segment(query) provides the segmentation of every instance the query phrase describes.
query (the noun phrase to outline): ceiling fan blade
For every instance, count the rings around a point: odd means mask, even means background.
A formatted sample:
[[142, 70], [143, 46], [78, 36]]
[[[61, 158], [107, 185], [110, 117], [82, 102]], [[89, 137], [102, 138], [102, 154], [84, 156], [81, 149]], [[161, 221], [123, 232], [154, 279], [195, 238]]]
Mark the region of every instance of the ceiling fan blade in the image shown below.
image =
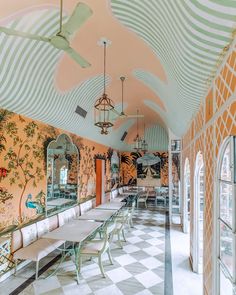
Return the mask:
[[70, 35], [69, 36], [74, 34], [84, 23], [92, 14], [93, 13], [89, 6], [83, 3], [78, 3], [75, 8], [72, 14], [69, 19], [62, 27], [62, 34], [66, 36]]
[[29, 39], [34, 40], [46, 42], [50, 42], [50, 39], [46, 37], [41, 36], [19, 31], [4, 27], [0, 27], [0, 32], [2, 32], [6, 34], [11, 36], [15, 36]]
[[115, 109], [110, 110], [117, 115], [119, 117], [120, 116], [120, 112], [118, 111], [114, 108]]
[[92, 65], [84, 59], [78, 52], [73, 49], [73, 48], [70, 47], [64, 51], [74, 60], [83, 68], [87, 68], [88, 67]]
[[137, 114], [135, 115], [127, 115], [128, 118], [143, 118], [144, 116], [145, 115], [140, 115], [142, 114], [138, 115]]

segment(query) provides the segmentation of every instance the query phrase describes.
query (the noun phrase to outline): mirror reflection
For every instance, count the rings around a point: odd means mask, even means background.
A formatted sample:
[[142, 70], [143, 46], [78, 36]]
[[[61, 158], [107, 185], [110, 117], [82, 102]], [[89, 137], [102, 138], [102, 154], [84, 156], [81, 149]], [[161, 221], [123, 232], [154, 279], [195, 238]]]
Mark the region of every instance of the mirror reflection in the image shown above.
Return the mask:
[[78, 150], [71, 140], [69, 136], [65, 134], [62, 134], [58, 136], [57, 140], [50, 142], [47, 149], [47, 192], [46, 211], [46, 215], [61, 209], [61, 208], [66, 207], [73, 206], [77, 201], [77, 193], [78, 189], [77, 184], [78, 175], [79, 157]]

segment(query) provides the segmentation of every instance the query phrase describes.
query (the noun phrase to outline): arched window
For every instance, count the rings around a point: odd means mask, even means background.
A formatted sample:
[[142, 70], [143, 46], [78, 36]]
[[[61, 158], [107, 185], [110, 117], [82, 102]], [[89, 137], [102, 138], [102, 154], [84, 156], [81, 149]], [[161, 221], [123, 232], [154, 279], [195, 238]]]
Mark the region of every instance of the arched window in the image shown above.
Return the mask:
[[196, 159], [195, 167], [194, 184], [194, 246], [193, 267], [194, 271], [198, 273], [202, 273], [203, 269], [203, 247], [204, 243], [203, 240], [204, 218], [204, 190], [205, 192], [204, 183], [204, 166], [203, 157], [201, 152], [198, 152]]
[[231, 295], [236, 294], [232, 291], [235, 287], [236, 279], [236, 241], [235, 236], [236, 224], [236, 220], [235, 216], [236, 212], [235, 207], [236, 207], [235, 192], [234, 186], [235, 186], [235, 145], [235, 137], [231, 137], [226, 139], [220, 151], [218, 167], [218, 185], [217, 218], [217, 286], [217, 295]]
[[184, 203], [183, 210], [184, 210], [183, 215], [184, 216], [183, 221], [183, 230], [185, 233], [189, 233], [190, 229], [190, 166], [188, 158], [187, 157], [185, 161], [184, 174], [184, 200], [183, 205]]

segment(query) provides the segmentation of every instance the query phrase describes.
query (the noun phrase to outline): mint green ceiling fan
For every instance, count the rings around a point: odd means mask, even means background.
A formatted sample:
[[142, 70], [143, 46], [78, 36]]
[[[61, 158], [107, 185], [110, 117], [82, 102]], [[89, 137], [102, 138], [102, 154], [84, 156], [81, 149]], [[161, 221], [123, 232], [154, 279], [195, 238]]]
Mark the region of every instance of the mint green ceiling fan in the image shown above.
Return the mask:
[[93, 13], [89, 6], [81, 2], [77, 4], [72, 14], [66, 23], [62, 25], [63, 0], [60, 0], [60, 25], [58, 33], [50, 38], [29, 33], [25, 32], [19, 31], [5, 27], [0, 27], [0, 31], [8, 35], [20, 37], [50, 43], [54, 47], [65, 52], [83, 68], [89, 67], [90, 63], [83, 58], [80, 54], [70, 47], [69, 41], [73, 35], [87, 20]]
[[138, 118], [142, 118], [145, 116], [141, 114], [136, 113], [138, 114], [126, 114], [124, 111], [124, 82], [126, 78], [123, 76], [120, 77], [122, 88], [121, 86], [122, 91], [122, 95], [121, 112], [118, 112], [115, 108], [111, 110], [111, 111], [117, 115], [114, 119], [115, 120], [119, 118], [120, 119]]

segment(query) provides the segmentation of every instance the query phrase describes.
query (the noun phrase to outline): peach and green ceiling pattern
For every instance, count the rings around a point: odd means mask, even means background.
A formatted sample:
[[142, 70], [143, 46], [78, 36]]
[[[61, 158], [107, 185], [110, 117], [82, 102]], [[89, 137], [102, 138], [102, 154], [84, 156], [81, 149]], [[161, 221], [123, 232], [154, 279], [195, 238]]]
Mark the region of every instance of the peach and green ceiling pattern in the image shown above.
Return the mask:
[[[0, 107], [22, 114], [121, 150], [131, 150], [130, 144], [136, 133], [136, 123], [135, 119], [116, 120], [112, 132], [107, 136], [102, 136], [93, 124], [93, 106], [95, 101], [103, 91], [102, 68], [102, 49], [97, 43], [102, 36], [113, 42], [108, 48], [107, 58], [107, 75], [106, 79], [108, 95], [113, 99], [119, 111], [121, 107], [121, 87], [119, 78], [122, 74], [128, 78], [125, 84], [125, 113], [134, 114], [138, 108], [145, 117], [146, 138], [152, 150], [167, 150], [169, 128], [179, 137], [185, 132], [189, 122], [196, 111], [209, 86], [210, 82], [225, 51], [232, 40], [235, 27], [236, 2], [228, 0], [223, 1], [197, 0], [172, 0], [168, 1], [156, 0], [98, 0], [83, 0], [93, 9], [93, 14], [75, 35], [71, 41], [71, 46], [92, 64], [91, 68], [83, 69], [62, 52], [46, 43], [0, 34]], [[59, 0], [35, 0], [9, 0], [0, 2], [0, 25], [22, 31], [49, 37], [58, 33], [59, 9]], [[67, 20], [78, 1], [74, 0], [64, 0], [63, 21]], [[75, 111], [78, 104], [88, 112], [85, 119], [78, 116]], [[126, 130], [128, 134], [124, 142], [120, 140]], [[141, 133], [143, 123], [140, 119]]]

